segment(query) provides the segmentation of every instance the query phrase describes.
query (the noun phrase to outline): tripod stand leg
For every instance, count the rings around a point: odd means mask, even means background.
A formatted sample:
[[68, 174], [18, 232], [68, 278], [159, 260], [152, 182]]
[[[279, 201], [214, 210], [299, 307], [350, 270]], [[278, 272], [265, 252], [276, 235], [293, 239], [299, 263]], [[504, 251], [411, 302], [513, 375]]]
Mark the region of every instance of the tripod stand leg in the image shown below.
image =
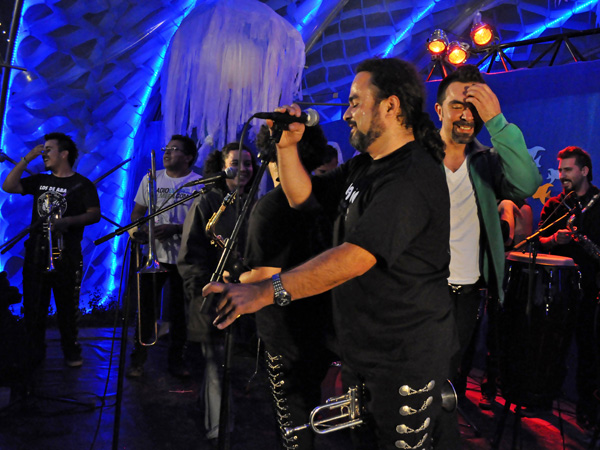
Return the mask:
[[[126, 351], [127, 347], [129, 313], [131, 296], [130, 283], [132, 278], [130, 273], [128, 273], [128, 282], [125, 291], [126, 292], [124, 301], [121, 334], [119, 361], [115, 407], [115, 416], [113, 428], [113, 433], [112, 450], [117, 450], [120, 430], [121, 407], [123, 394], [123, 382], [125, 370]], [[132, 251], [132, 252], [136, 252], [136, 245]]]
[[511, 403], [507, 400], [499, 420], [498, 425], [496, 432], [492, 441], [492, 449], [498, 449], [501, 441], [504, 429], [507, 416], [510, 409]]
[[458, 414], [464, 419], [467, 424], [467, 426], [471, 428], [473, 431], [475, 436], [477, 437], [481, 437], [481, 433], [474, 423], [470, 418], [459, 405], [457, 408]]
[[517, 448], [517, 439], [519, 443], [519, 449], [521, 446], [521, 420], [522, 416], [521, 411], [521, 405], [517, 405], [516, 408], [514, 421], [513, 428], [513, 435], [512, 448], [513, 450]]
[[218, 450], [229, 450], [229, 435], [228, 431], [229, 419], [229, 403], [230, 387], [231, 365], [231, 357], [233, 346], [233, 337], [231, 331], [232, 327], [230, 325], [225, 332], [225, 345], [224, 368], [222, 383], [222, 390], [220, 410], [219, 423], [218, 446]]

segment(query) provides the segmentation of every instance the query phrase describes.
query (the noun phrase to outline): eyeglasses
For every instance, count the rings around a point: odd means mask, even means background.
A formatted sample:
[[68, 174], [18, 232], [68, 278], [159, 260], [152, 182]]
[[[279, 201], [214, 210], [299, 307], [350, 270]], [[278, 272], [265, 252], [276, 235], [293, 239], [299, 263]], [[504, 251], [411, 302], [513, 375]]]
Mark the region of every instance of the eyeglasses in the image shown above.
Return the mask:
[[161, 151], [166, 153], [171, 152], [178, 151], [182, 152], [184, 151], [176, 147], [164, 147], [160, 149], [162, 150]]

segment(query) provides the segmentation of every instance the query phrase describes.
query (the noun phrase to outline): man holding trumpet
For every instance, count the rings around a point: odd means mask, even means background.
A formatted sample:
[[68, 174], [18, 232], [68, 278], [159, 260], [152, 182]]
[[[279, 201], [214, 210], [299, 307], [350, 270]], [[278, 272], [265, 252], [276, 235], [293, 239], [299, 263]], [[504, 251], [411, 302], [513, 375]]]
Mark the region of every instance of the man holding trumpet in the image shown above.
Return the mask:
[[[82, 260], [81, 243], [84, 227], [100, 220], [100, 206], [96, 188], [92, 182], [72, 169], [78, 154], [78, 149], [70, 137], [62, 133], [55, 132], [45, 135], [45, 143], [35, 147], [17, 163], [7, 176], [2, 186], [4, 192], [33, 196], [32, 225], [29, 238], [25, 243], [25, 254], [23, 270], [23, 295], [24, 317], [28, 340], [31, 368], [44, 361], [46, 349], [45, 341], [46, 321], [50, 300], [50, 294], [53, 290], [65, 363], [70, 367], [82, 366], [81, 347], [77, 341], [78, 333], [77, 323], [79, 316], [79, 293], [82, 271]], [[28, 164], [41, 155], [48, 174], [43, 173], [21, 178]]]

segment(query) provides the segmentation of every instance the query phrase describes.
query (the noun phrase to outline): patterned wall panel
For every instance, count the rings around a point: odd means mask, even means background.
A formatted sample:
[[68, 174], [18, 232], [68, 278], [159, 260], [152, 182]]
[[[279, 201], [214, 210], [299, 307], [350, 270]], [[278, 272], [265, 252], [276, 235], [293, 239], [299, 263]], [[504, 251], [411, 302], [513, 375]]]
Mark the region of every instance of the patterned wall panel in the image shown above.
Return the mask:
[[[135, 0], [25, 1], [14, 64], [25, 67], [28, 71], [14, 74], [4, 123], [2, 149], [16, 160], [34, 146], [42, 142], [44, 133], [62, 131], [72, 136], [80, 149], [80, 157], [74, 169], [93, 181], [135, 154], [134, 140], [150, 91], [160, 69], [166, 48], [175, 30], [195, 2], [188, 0]], [[111, 232], [116, 228], [105, 219], [98, 224], [88, 227], [82, 243], [86, 267], [82, 290], [82, 304], [87, 306], [89, 297], [100, 295], [103, 301], [115, 298], [125, 241], [123, 236], [96, 247], [92, 241]], [[135, 159], [97, 184], [103, 215], [120, 224], [127, 224], [131, 205], [130, 191], [138, 187], [130, 175], [135, 164]], [[0, 239], [3, 243], [29, 224], [31, 198], [0, 193]], [[20, 287], [24, 243], [20, 242], [4, 255], [0, 256], [0, 266], [8, 272], [12, 284]], [[43, 166], [37, 161], [29, 167], [35, 172], [43, 171]], [[10, 167], [4, 163], [0, 168], [0, 177], [5, 176]]]

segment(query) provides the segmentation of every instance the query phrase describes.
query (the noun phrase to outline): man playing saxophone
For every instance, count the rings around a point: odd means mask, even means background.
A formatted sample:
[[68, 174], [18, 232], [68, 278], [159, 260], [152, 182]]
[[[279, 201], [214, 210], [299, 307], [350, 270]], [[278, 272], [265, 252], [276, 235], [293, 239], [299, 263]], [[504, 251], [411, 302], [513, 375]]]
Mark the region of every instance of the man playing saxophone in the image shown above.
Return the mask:
[[[5, 192], [33, 196], [32, 227], [29, 238], [25, 243], [25, 254], [23, 270], [23, 295], [24, 317], [28, 339], [30, 363], [34, 367], [45, 359], [46, 348], [45, 341], [46, 319], [49, 306], [51, 289], [54, 294], [62, 348], [66, 364], [71, 367], [82, 366], [81, 347], [77, 341], [78, 333], [77, 322], [79, 315], [79, 292], [82, 270], [81, 242], [85, 226], [98, 222], [101, 216], [97, 190], [91, 181], [74, 171], [73, 166], [78, 155], [78, 149], [70, 137], [62, 133], [51, 133], [44, 136], [46, 142], [37, 146], [27, 153], [6, 177], [2, 187]], [[28, 164], [41, 154], [48, 174], [42, 173], [20, 179]], [[62, 240], [62, 245], [57, 244]]]
[[[577, 206], [573, 213], [567, 216], [546, 231], [540, 239], [542, 250], [555, 254], [572, 258], [579, 267], [582, 277], [582, 299], [578, 301], [576, 315], [577, 319], [576, 336], [578, 360], [576, 376], [576, 384], [578, 396], [576, 411], [576, 418], [579, 425], [587, 429], [593, 428], [597, 420], [597, 401], [594, 397], [594, 392], [598, 387], [597, 379], [598, 373], [596, 356], [597, 346], [594, 330], [594, 320], [596, 309], [596, 300], [599, 290], [598, 280], [599, 264], [596, 251], [589, 247], [600, 245], [600, 208], [595, 200], [600, 190], [592, 184], [592, 164], [590, 156], [586, 151], [578, 147], [570, 146], [560, 151], [557, 156], [560, 179], [563, 187], [563, 192], [547, 201], [541, 213], [540, 224], [546, 226], [569, 211], [570, 207]], [[589, 244], [581, 245], [584, 241]]]
[[[153, 236], [155, 241], [150, 244], [156, 249], [156, 257], [164, 272], [140, 274], [138, 292], [140, 303], [157, 301], [148, 308], [143, 308], [144, 312], [159, 304], [160, 294], [168, 280], [169, 286], [168, 308], [170, 343], [168, 357], [168, 369], [172, 376], [185, 377], [191, 375], [184, 362], [183, 354], [186, 341], [186, 323], [183, 281], [176, 267], [184, 220], [193, 200], [189, 201], [160, 214], [154, 219]], [[175, 202], [201, 188], [201, 186], [184, 186], [200, 178], [198, 174], [192, 171], [198, 152], [195, 142], [190, 138], [182, 135], [173, 135], [163, 151], [163, 169], [155, 172], [156, 205], [151, 205], [157, 210]], [[126, 373], [127, 378], [137, 378], [143, 375], [143, 366], [147, 358], [147, 349], [140, 341], [139, 333], [137, 332], [131, 357], [131, 364]], [[135, 203], [131, 216], [132, 221], [138, 220], [145, 215], [151, 203], [148, 176], [142, 179], [135, 198]], [[154, 321], [154, 314], [150, 314], [150, 320]], [[141, 316], [140, 321], [149, 320]]]

